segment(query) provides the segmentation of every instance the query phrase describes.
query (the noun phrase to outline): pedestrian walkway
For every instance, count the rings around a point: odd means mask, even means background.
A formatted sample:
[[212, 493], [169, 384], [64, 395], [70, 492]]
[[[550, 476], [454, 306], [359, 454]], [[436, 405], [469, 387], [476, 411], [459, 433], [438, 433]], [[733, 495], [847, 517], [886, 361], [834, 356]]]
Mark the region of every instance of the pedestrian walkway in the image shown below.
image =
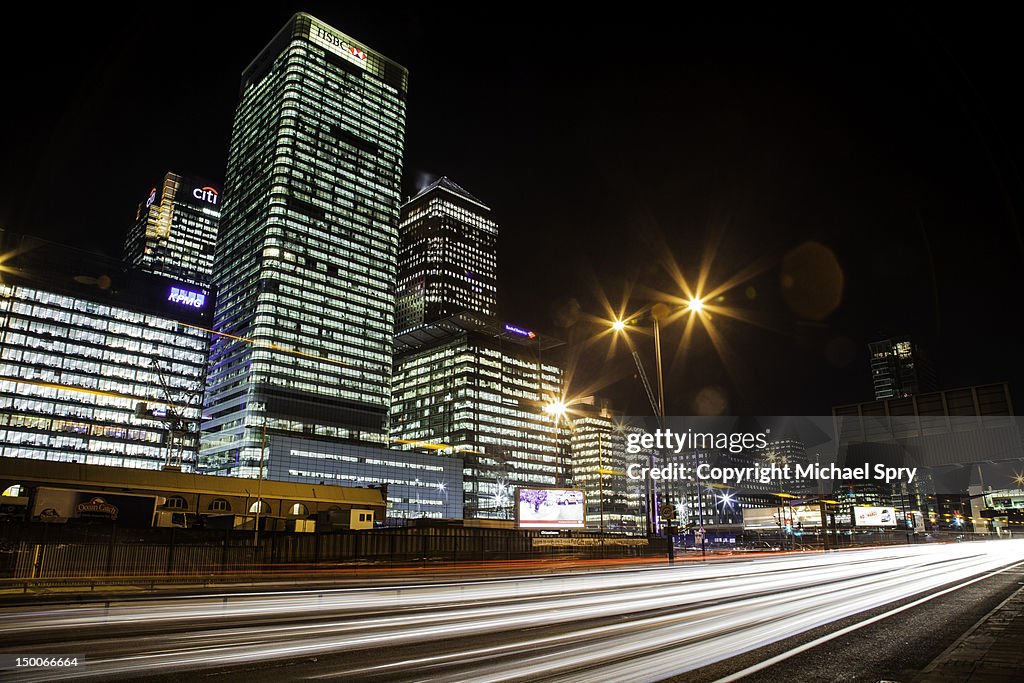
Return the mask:
[[1024, 588], [1023, 587], [989, 614], [923, 670], [911, 683], [1017, 683], [1024, 679]]

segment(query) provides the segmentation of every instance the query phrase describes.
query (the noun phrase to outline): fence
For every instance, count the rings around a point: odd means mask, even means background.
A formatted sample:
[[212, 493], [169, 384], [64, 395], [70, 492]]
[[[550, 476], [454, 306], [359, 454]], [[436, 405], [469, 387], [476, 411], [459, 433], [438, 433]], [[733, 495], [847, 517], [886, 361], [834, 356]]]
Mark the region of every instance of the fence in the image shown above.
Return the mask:
[[[462, 527], [401, 527], [356, 531], [332, 531], [313, 533], [261, 532], [257, 540], [252, 531], [193, 529], [135, 529], [110, 526], [0, 523], [0, 578], [39, 579], [74, 577], [195, 576], [259, 574], [266, 571], [326, 568], [360, 565], [383, 566], [511, 560], [586, 559], [632, 557], [664, 558], [667, 550], [665, 540], [593, 534], [566, 534], [546, 537], [535, 531]], [[986, 540], [992, 535], [949, 532], [909, 535], [902, 532], [861, 533], [827, 539], [809, 534], [796, 537], [747, 533], [738, 535], [736, 546], [750, 547], [758, 539], [766, 546], [786, 549], [831, 548], [928, 542]], [[716, 553], [730, 549], [708, 545], [707, 549]]]
[[158, 575], [199, 576], [224, 573], [243, 574], [275, 570], [361, 564], [381, 565], [562, 558], [566, 557], [599, 558], [661, 556], [667, 551], [663, 539], [586, 538], [586, 543], [540, 537], [539, 533], [505, 529], [445, 527], [439, 528], [389, 528], [358, 531], [334, 531], [315, 533], [260, 532], [258, 540], [251, 531], [184, 529], [130, 529], [113, 526], [84, 526], [41, 524], [0, 525], [0, 578], [46, 578], [99, 576], [149, 576]]

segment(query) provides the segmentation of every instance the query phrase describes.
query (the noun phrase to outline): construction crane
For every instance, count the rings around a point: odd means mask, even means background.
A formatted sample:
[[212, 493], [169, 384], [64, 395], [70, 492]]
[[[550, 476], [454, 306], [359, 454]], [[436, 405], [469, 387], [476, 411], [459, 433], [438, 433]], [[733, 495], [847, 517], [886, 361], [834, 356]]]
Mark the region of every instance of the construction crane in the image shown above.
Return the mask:
[[[202, 395], [198, 390], [188, 391], [181, 391], [175, 396], [157, 357], [150, 357], [150, 364], [157, 377], [164, 396], [162, 415], [160, 408], [150, 409], [145, 402], [136, 403], [136, 418], [160, 421], [166, 426], [164, 470], [181, 471], [183, 463], [185, 450], [189, 447], [196, 450], [199, 431], [198, 420], [187, 417], [187, 412]], [[182, 394], [187, 395], [182, 403]]]

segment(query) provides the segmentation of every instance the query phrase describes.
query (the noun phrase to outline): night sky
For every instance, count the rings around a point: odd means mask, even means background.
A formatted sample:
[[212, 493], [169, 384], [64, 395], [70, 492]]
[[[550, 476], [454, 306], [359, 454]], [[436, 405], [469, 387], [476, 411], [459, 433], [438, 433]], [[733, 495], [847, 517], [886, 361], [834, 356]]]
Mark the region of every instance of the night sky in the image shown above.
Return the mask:
[[[942, 388], [1008, 380], [1017, 394], [1024, 381], [1020, 352], [1024, 190], [1018, 170], [1024, 151], [1017, 25], [1010, 17], [920, 14], [904, 9], [868, 16], [818, 14], [795, 10], [686, 10], [683, 23], [663, 15], [556, 11], [551, 4], [455, 12], [427, 3], [283, 3], [234, 10], [190, 3], [152, 4], [117, 15], [86, 10], [5, 17], [1, 49], [5, 67], [0, 226], [116, 255], [139, 202], [168, 169], [222, 182], [240, 72], [296, 10], [309, 12], [406, 66], [410, 72], [404, 194], [411, 195], [427, 180], [446, 174], [490, 205], [500, 226], [500, 309], [504, 319], [568, 340], [575, 391], [597, 387], [627, 412], [650, 412], [628, 353], [620, 346], [612, 356], [586, 315], [603, 313], [602, 292], [615, 303], [632, 287], [632, 310], [673, 287], [664, 262], [675, 261], [691, 280], [710, 244], [717, 247], [709, 282], [714, 285], [750, 267], [756, 273], [725, 294], [725, 304], [757, 324], [713, 317], [727, 351], [719, 355], [702, 329], [681, 349], [679, 323], [664, 333], [668, 413], [828, 414], [833, 405], [872, 399], [866, 343], [884, 335], [910, 333], [930, 350]], [[638, 339], [648, 367], [653, 365], [650, 339]]]

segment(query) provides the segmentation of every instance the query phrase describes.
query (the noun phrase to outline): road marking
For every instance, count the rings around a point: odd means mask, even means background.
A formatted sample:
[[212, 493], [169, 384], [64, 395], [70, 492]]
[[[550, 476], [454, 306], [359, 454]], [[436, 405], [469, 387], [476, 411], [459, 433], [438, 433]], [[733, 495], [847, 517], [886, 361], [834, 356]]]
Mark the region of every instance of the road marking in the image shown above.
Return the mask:
[[715, 683], [731, 683], [811, 649], [829, 641], [939, 597], [963, 588], [996, 575], [1024, 566], [1024, 563], [1017, 563], [975, 578], [959, 585], [951, 587], [917, 600], [913, 602], [818, 638], [779, 655], [775, 656], [715, 681]]

